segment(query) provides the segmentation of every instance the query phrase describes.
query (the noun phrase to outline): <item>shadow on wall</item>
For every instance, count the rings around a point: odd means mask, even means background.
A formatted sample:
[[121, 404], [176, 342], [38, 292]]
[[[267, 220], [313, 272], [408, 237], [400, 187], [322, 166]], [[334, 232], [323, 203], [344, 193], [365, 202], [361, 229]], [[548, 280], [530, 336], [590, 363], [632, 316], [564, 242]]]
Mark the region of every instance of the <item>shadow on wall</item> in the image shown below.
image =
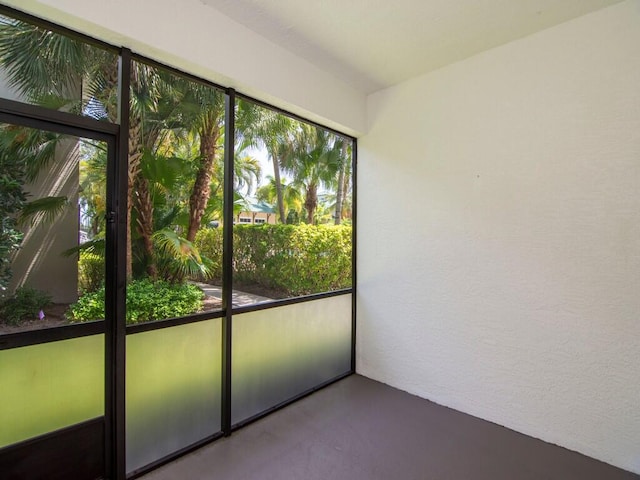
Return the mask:
[[78, 300], [78, 276], [77, 255], [65, 256], [61, 253], [78, 245], [79, 231], [78, 193], [79, 189], [79, 140], [72, 137], [61, 141], [57, 148], [55, 159], [49, 167], [44, 169], [33, 183], [25, 186], [29, 201], [50, 196], [66, 196], [68, 201], [65, 210], [53, 220], [49, 220], [41, 213], [37, 214], [32, 221], [23, 226], [24, 236], [20, 249], [15, 253], [12, 263], [13, 276], [10, 286], [11, 291], [24, 285], [50, 293], [53, 303], [72, 303]]

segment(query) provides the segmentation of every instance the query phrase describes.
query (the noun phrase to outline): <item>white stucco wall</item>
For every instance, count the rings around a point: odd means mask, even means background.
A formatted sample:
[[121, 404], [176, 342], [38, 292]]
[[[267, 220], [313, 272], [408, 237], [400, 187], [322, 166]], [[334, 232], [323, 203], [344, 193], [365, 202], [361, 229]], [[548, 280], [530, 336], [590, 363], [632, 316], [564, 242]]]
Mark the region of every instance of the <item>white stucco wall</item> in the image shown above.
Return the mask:
[[[78, 300], [78, 266], [77, 257], [64, 255], [61, 253], [78, 245], [79, 226], [78, 221], [78, 199], [79, 171], [77, 167], [77, 156], [70, 153], [77, 150], [77, 141], [70, 137], [59, 146], [55, 159], [39, 176], [36, 181], [25, 186], [28, 201], [49, 196], [66, 196], [70, 204], [66, 210], [56, 217], [55, 221], [38, 222], [32, 226], [28, 222], [19, 226], [24, 235], [20, 248], [12, 254], [12, 276], [9, 286], [9, 292], [13, 293], [17, 287], [25, 286], [44, 291], [50, 294], [54, 303], [72, 303]], [[4, 71], [0, 69], [0, 97], [20, 101], [21, 97], [17, 91], [9, 86], [9, 82]]]
[[358, 294], [358, 371], [365, 375], [454, 408], [636, 472], [640, 472], [640, 0], [631, 0], [536, 34], [370, 96], [368, 102], [369, 133], [359, 141]]
[[366, 122], [364, 94], [309, 62], [276, 45], [198, 0], [2, 0], [5, 4], [118, 46], [125, 46], [136, 52], [206, 79], [219, 83], [349, 134], [356, 135], [364, 131]]
[[50, 196], [65, 196], [70, 204], [53, 221], [45, 219], [38, 221], [33, 225], [27, 224], [19, 226], [24, 235], [19, 249], [14, 252], [11, 266], [12, 274], [9, 291], [21, 286], [26, 286], [47, 292], [55, 303], [69, 304], [78, 301], [78, 255], [67, 256], [62, 253], [78, 245], [79, 233], [79, 217], [78, 200], [79, 180], [78, 155], [79, 143], [77, 138], [71, 137], [61, 141], [56, 149], [55, 159], [41, 172], [35, 182], [25, 185], [28, 201]]

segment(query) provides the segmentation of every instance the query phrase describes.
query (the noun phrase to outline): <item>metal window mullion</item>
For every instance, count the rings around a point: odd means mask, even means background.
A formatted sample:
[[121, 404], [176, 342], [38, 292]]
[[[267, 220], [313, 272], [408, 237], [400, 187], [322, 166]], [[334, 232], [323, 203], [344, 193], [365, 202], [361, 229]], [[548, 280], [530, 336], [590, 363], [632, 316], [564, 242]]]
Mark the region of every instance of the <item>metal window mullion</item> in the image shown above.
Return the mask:
[[107, 210], [108, 214], [107, 245], [105, 256], [106, 269], [105, 276], [105, 304], [106, 322], [105, 375], [106, 379], [105, 392], [105, 469], [106, 478], [116, 480], [126, 480], [126, 429], [125, 419], [126, 399], [125, 395], [126, 351], [126, 259], [129, 126], [131, 59], [131, 52], [123, 48], [120, 56], [119, 73], [119, 113], [120, 127], [116, 142], [108, 164], [107, 179]]
[[233, 211], [234, 181], [233, 177], [234, 165], [235, 137], [235, 90], [230, 88], [225, 91], [225, 128], [224, 151], [224, 167], [223, 242], [223, 309], [225, 314], [222, 320], [222, 377], [221, 426], [223, 434], [227, 436], [231, 434], [231, 385], [232, 313], [233, 308], [232, 299], [233, 280], [232, 276], [233, 256]]
[[356, 344], [357, 322], [357, 268], [357, 141], [354, 137], [352, 141], [352, 229], [352, 322], [351, 355], [351, 373], [356, 373]]

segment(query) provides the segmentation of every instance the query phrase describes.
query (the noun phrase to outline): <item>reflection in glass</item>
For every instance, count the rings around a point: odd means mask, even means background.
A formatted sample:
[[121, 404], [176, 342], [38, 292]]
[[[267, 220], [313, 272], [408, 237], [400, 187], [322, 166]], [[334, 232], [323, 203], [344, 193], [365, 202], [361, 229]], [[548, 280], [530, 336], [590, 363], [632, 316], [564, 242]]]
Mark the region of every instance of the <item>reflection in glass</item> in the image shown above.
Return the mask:
[[0, 191], [0, 213], [2, 224], [0, 232], [0, 334], [58, 326], [72, 322], [104, 319], [104, 256], [107, 146], [102, 142], [7, 124], [0, 124], [0, 167], [2, 187]]
[[241, 422], [349, 371], [351, 366], [351, 294], [236, 315], [233, 320], [232, 385], [232, 424]]

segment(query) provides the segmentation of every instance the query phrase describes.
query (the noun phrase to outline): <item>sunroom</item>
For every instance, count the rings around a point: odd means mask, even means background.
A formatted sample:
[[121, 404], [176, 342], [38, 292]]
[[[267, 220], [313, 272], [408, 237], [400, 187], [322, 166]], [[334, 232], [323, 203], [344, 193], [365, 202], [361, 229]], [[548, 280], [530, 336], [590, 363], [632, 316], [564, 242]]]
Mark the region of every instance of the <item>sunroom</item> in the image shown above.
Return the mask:
[[[0, 252], [0, 478], [444, 478], [636, 478], [640, 471], [640, 134], [640, 0], [590, 0], [334, 2], [187, 0], [181, 1], [3, 0], [0, 10], [0, 207], [3, 211]], [[282, 453], [289, 442], [316, 435], [322, 442], [298, 448], [301, 458]], [[283, 429], [281, 449], [273, 446], [269, 432]], [[501, 459], [500, 450], [514, 445], [511, 459]]]

